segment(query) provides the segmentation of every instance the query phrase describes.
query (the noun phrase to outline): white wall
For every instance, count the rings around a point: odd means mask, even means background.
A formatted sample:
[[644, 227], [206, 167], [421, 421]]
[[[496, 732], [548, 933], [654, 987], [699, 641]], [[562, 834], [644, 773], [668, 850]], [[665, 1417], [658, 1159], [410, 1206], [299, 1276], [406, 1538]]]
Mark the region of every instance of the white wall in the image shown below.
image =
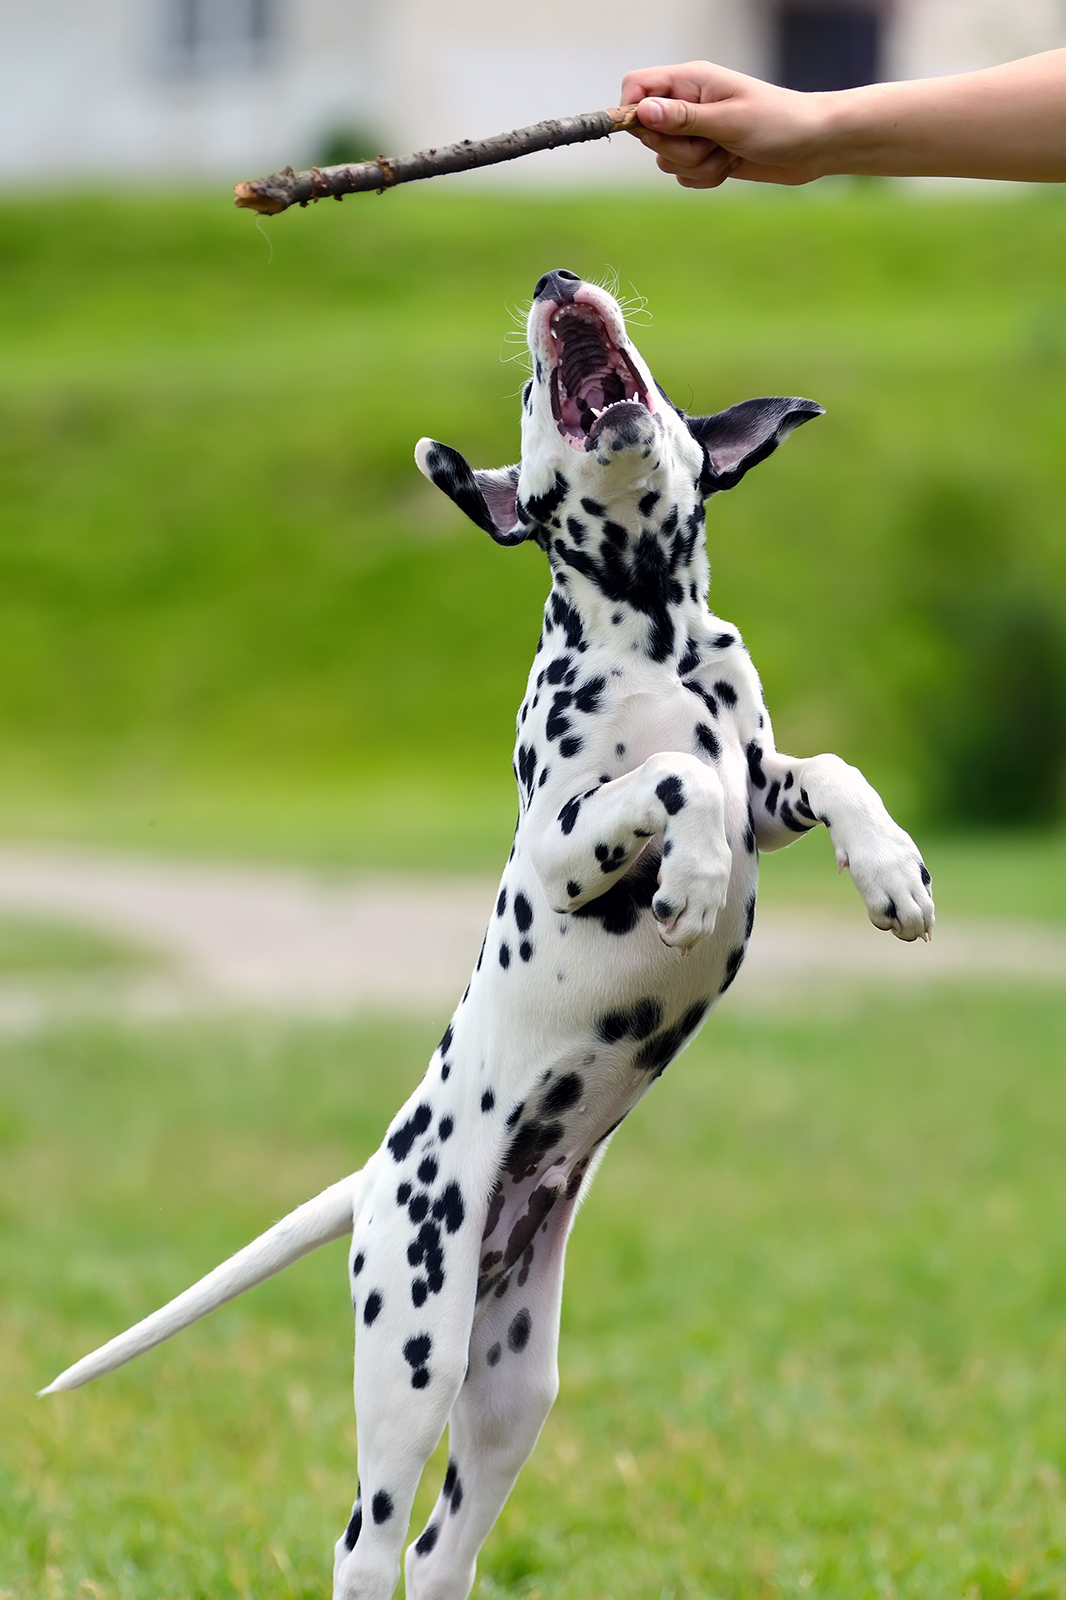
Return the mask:
[[1061, 0], [897, 0], [889, 63], [892, 77], [908, 78], [948, 74], [977, 69], [1066, 44], [1066, 4]]
[[229, 68], [190, 82], [168, 70], [162, 35], [162, 0], [0, 0], [0, 180], [10, 182], [117, 176], [208, 177], [235, 181], [292, 160], [308, 160], [327, 126], [359, 114], [375, 75], [371, 0], [281, 0], [284, 27], [271, 63], [261, 69]]
[[[380, 119], [393, 149], [405, 150], [489, 135], [538, 121], [617, 105], [623, 72], [635, 66], [684, 59], [695, 51], [704, 31], [705, 0], [613, 0], [611, 6], [567, 4], [550, 7], [531, 5], [528, 0], [395, 0], [382, 11], [383, 83], [394, 87], [380, 102]], [[609, 143], [542, 153], [490, 174], [473, 175], [467, 182], [571, 183], [593, 181], [608, 184], [644, 176], [652, 164], [647, 152], [623, 135]]]

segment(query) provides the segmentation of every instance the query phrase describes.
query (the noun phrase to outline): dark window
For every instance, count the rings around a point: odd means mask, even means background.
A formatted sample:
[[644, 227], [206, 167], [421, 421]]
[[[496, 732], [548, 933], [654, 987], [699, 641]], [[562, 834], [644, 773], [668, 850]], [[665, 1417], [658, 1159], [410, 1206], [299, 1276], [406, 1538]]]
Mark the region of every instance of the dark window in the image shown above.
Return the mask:
[[778, 14], [778, 82], [783, 86], [807, 92], [841, 90], [879, 81], [881, 64], [881, 17], [877, 8], [843, 4], [808, 4], [795, 0], [780, 7]]
[[181, 76], [198, 77], [219, 71], [253, 69], [266, 63], [276, 36], [275, 7], [279, 0], [164, 0], [166, 64], [169, 70]]

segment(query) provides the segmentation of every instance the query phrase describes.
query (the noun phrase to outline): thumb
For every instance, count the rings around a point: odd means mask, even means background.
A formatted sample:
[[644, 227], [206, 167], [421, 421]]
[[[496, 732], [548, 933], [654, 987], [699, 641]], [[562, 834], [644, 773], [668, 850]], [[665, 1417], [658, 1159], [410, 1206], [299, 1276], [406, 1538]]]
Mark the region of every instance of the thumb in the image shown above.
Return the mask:
[[679, 100], [657, 97], [649, 97], [640, 101], [636, 107], [636, 113], [640, 123], [651, 131], [671, 135], [699, 135], [702, 131], [698, 125], [700, 111], [706, 111], [706, 107]]

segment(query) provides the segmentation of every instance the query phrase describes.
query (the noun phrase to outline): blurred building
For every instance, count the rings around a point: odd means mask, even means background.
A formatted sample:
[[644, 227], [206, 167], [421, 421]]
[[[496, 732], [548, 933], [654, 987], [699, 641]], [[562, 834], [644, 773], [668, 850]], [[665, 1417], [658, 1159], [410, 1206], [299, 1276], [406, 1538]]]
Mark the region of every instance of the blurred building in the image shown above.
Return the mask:
[[[610, 9], [548, 10], [517, 0], [32, 0], [0, 0], [0, 179], [9, 183], [243, 177], [283, 164], [387, 150], [398, 152], [615, 103], [622, 71], [634, 66], [703, 56], [803, 89], [843, 87], [872, 80], [962, 71], [1066, 43], [1066, 9], [1056, 0], [657, 0], [615, 0]], [[496, 175], [513, 180], [650, 177], [650, 164], [627, 140], [614, 140], [609, 152], [578, 149], [531, 158]]]

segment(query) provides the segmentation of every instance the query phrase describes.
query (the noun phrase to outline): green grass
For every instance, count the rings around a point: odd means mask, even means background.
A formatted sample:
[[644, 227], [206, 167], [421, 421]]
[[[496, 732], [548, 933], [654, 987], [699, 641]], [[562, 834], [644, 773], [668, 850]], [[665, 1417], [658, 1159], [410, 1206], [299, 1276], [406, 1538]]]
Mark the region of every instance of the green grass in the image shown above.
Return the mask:
[[[572, 1238], [562, 1346], [562, 1393], [539, 1446], [484, 1553], [480, 1594], [580, 1600], [763, 1600], [775, 1596], [832, 1600], [1057, 1600], [1066, 1590], [1066, 1263], [1061, 1224], [1066, 1002], [1045, 992], [989, 996], [961, 989], [919, 998], [855, 999], [839, 1013], [718, 1018], [620, 1132]], [[350, 1331], [341, 1250], [336, 1246], [88, 1391], [38, 1403], [31, 1392], [63, 1366], [207, 1268], [273, 1217], [366, 1157], [435, 1041], [428, 1027], [363, 1023], [346, 1027], [186, 1026], [160, 1031], [81, 1026], [3, 1043], [0, 1056], [4, 1302], [0, 1593], [22, 1600], [197, 1600], [325, 1594], [330, 1549], [354, 1491], [354, 1431], [348, 1408]], [[438, 1460], [419, 1501], [425, 1513], [442, 1465]]]
[[0, 983], [10, 979], [65, 977], [91, 977], [128, 972], [143, 967], [150, 959], [147, 952], [113, 936], [75, 923], [26, 915], [0, 914]]
[[741, 625], [763, 674], [782, 749], [837, 749], [864, 766], [903, 819], [1023, 824], [1060, 814], [1066, 737], [1066, 548], [1060, 534], [1066, 487], [1066, 299], [1061, 282], [1066, 216], [1062, 195], [917, 203], [885, 190], [856, 190], [849, 198], [673, 196], [489, 198], [420, 188], [282, 217], [260, 231], [222, 195], [148, 201], [7, 199], [0, 206], [0, 500], [0, 741], [8, 832], [52, 827], [79, 837], [239, 845], [252, 852], [369, 859], [403, 830], [349, 827], [391, 793], [442, 842], [422, 852], [470, 860], [499, 794], [546, 580], [538, 551], [496, 549], [415, 474], [410, 451], [423, 432], [451, 441], [481, 465], [515, 458], [520, 369], [499, 364], [510, 313], [545, 268], [564, 263], [589, 276], [611, 267], [647, 297], [654, 321], [637, 336], [661, 381], [680, 403], [704, 410], [763, 392], [811, 393], [829, 412], [710, 510], [715, 606]]

